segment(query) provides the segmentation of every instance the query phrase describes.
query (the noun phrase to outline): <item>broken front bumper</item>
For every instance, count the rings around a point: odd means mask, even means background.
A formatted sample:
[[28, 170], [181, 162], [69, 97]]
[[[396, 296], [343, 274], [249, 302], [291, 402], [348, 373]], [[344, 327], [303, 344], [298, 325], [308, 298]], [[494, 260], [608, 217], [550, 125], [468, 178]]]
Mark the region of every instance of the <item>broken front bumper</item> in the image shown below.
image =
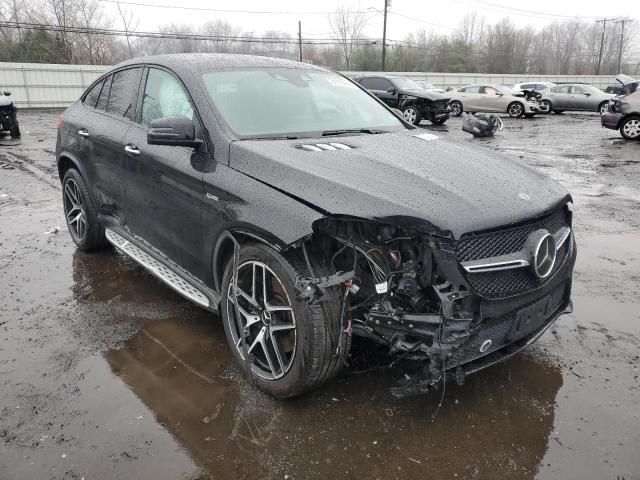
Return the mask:
[[620, 113], [610, 112], [601, 115], [601, 125], [606, 128], [617, 130], [619, 125], [620, 120], [623, 118], [624, 114]]

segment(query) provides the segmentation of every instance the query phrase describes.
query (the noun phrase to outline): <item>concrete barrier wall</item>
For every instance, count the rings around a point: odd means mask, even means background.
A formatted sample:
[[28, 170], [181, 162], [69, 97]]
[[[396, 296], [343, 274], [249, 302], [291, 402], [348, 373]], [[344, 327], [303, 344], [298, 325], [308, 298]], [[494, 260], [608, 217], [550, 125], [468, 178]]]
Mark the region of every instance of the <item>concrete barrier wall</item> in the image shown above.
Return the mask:
[[[65, 107], [77, 99], [92, 82], [110, 66], [13, 63], [0, 63], [0, 88], [13, 92], [11, 98], [17, 106], [24, 108], [54, 108]], [[388, 72], [386, 73], [427, 81], [439, 87], [457, 86], [475, 83], [511, 84], [529, 81], [548, 81], [562, 83], [587, 83], [602, 88], [615, 82], [615, 78], [610, 76], [530, 75], [516, 75], [512, 74], [498, 75], [466, 73], [462, 74], [422, 72]], [[348, 75], [371, 74], [376, 72], [343, 72]]]

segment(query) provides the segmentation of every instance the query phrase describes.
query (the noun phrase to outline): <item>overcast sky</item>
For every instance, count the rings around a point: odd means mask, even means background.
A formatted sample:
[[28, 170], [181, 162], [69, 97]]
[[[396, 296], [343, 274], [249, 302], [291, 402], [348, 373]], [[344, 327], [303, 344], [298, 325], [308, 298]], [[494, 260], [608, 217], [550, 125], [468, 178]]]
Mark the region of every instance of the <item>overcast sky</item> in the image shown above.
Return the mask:
[[[122, 7], [134, 13], [140, 22], [138, 30], [156, 31], [160, 25], [171, 23], [197, 25], [209, 20], [222, 19], [242, 28], [260, 34], [267, 30], [277, 30], [297, 35], [297, 21], [302, 20], [303, 37], [311, 38], [321, 38], [333, 36], [327, 16], [340, 5], [356, 10], [366, 11], [368, 20], [365, 35], [372, 37], [381, 37], [383, 21], [382, 10], [385, 0], [324, 0], [320, 1], [290, 0], [235, 0], [231, 1], [199, 0], [122, 0]], [[509, 0], [393, 0], [389, 11], [387, 36], [391, 39], [404, 39], [407, 34], [423, 28], [445, 33], [456, 27], [465, 14], [475, 11], [484, 16], [488, 22], [493, 23], [507, 16], [518, 25], [531, 25], [538, 29], [554, 21], [562, 21], [574, 16], [590, 21], [605, 17], [629, 17], [640, 19], [640, 0], [607, 1], [603, 0], [537, 0], [528, 2]], [[114, 20], [118, 20], [116, 5], [100, 0]], [[200, 11], [184, 9], [184, 7], [227, 10], [242, 10], [253, 13]], [[183, 9], [165, 8], [126, 4], [127, 1], [137, 4], [170, 5], [183, 7]], [[115, 22], [113, 27], [122, 28], [121, 22]], [[274, 13], [255, 13], [269, 11]]]

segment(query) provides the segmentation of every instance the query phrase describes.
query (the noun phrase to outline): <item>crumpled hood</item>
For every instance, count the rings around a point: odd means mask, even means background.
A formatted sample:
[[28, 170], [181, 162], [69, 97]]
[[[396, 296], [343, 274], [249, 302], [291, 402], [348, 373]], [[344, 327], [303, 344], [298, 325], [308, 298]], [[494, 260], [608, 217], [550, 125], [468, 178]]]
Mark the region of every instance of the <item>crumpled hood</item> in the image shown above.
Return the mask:
[[432, 91], [424, 90], [403, 90], [401, 89], [397, 92], [402, 95], [410, 96], [427, 99], [432, 101], [443, 100], [450, 100], [450, 96], [436, 92]]
[[[322, 139], [276, 140], [242, 140], [231, 143], [231, 167], [303, 201], [326, 213], [377, 220], [400, 226], [430, 230], [434, 227], [440, 230], [452, 232], [457, 239], [463, 233], [493, 228], [536, 217], [558, 205], [570, 200], [569, 192], [546, 176], [516, 161], [484, 148], [446, 140], [418, 129], [386, 134], [331, 137]], [[295, 147], [317, 143], [337, 143], [353, 147], [347, 150], [306, 151]]]

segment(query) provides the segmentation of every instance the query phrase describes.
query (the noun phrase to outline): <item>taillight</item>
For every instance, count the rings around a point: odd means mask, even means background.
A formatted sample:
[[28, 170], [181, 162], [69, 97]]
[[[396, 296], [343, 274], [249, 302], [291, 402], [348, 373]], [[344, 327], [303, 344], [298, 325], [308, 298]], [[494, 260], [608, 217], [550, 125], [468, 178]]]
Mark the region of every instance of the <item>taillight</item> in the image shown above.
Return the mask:
[[59, 114], [57, 118], [57, 128], [60, 129], [62, 128], [63, 122], [63, 115], [61, 114]]

